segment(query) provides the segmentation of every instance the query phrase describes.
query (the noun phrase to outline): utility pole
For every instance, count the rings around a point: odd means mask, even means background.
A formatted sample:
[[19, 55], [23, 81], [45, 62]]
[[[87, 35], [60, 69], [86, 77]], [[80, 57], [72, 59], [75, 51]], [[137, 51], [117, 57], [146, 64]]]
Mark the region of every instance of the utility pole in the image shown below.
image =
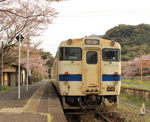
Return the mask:
[[18, 79], [18, 99], [20, 99], [20, 40], [21, 42], [24, 38], [20, 33], [16, 38], [19, 42], [19, 62], [18, 66], [19, 64], [18, 68], [19, 72]]
[[18, 99], [20, 99], [20, 45], [21, 35], [19, 35], [19, 68], [18, 66], [19, 71], [18, 82]]
[[[28, 91], [28, 83], [29, 71], [28, 63], [29, 61], [29, 50], [28, 46], [29, 48], [29, 43], [27, 41], [27, 68], [26, 66], [27, 72], [27, 76], [26, 89], [27, 93]], [[28, 39], [29, 41], [29, 38]]]
[[0, 86], [0, 92], [2, 92], [2, 81], [3, 77], [2, 79], [3, 75], [3, 42], [2, 40], [1, 51], [1, 73]]
[[142, 55], [141, 57], [141, 86], [142, 84]]

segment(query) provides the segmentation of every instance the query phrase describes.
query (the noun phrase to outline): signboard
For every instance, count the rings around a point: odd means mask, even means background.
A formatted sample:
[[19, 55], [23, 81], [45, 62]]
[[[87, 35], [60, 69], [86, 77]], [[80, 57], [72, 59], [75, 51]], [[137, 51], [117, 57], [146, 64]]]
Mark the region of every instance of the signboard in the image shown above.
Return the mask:
[[20, 40], [21, 38], [20, 42], [21, 41], [25, 38], [20, 34], [18, 35], [17, 34], [16, 38], [19, 42], [19, 35], [20, 35]]
[[142, 65], [145, 66], [149, 66], [149, 60], [142, 60]]

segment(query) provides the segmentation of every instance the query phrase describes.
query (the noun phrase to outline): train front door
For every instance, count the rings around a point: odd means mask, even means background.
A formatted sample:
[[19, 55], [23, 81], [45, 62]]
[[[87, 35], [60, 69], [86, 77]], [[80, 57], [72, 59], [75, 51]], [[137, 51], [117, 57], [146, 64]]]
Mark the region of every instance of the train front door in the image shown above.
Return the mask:
[[93, 92], [93, 94], [95, 93], [99, 93], [100, 91], [100, 81], [101, 77], [100, 72], [100, 62], [101, 58], [100, 56], [101, 50], [96, 48], [86, 48], [84, 49], [83, 50], [83, 58], [82, 67], [83, 75], [82, 79], [83, 77], [82, 84], [82, 92], [84, 93]]

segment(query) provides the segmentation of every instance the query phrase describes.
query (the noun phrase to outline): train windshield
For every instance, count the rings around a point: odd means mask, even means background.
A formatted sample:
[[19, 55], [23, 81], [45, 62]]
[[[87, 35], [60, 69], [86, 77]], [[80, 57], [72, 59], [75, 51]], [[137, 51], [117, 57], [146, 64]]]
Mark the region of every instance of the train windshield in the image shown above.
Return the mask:
[[75, 47], [60, 47], [59, 56], [59, 60], [81, 60], [82, 56], [81, 57], [82, 52], [81, 48]]
[[103, 53], [102, 56], [103, 61], [121, 61], [121, 57], [120, 54], [121, 56], [120, 49], [116, 49], [104, 48], [102, 52]]

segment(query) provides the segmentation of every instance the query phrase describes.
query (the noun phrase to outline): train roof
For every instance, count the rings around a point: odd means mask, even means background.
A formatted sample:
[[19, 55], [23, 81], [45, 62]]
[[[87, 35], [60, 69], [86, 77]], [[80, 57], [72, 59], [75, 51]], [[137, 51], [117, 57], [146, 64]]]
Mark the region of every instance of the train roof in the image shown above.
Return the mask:
[[[90, 45], [94, 46], [98, 46], [101, 45], [103, 47], [108, 47], [108, 46], [117, 48], [121, 48], [120, 44], [117, 42], [113, 40], [102, 39], [101, 37], [82, 37], [84, 38], [70, 39], [63, 41], [60, 43], [60, 47], [64, 47], [67, 46], [65, 47], [76, 46], [81, 47], [86, 45], [84, 41], [87, 40], [99, 40], [100, 43], [97, 45], [88, 44], [88, 46], [92, 46]], [[71, 43], [70, 44], [68, 43], [70, 40]], [[113, 44], [114, 42], [114, 45], [111, 45], [111, 42]]]

